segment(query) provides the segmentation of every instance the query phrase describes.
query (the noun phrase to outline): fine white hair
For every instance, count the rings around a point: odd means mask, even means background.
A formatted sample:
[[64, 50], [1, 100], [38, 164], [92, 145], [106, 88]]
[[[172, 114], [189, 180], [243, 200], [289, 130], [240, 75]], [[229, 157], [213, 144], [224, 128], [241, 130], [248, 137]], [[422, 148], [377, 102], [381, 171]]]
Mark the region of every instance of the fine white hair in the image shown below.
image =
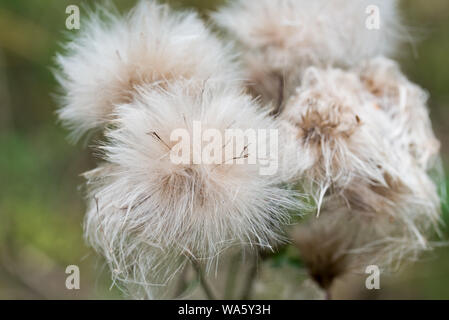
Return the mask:
[[336, 280], [351, 274], [364, 274], [367, 266], [376, 265], [384, 272], [396, 272], [405, 264], [416, 261], [422, 251], [431, 248], [431, 242], [426, 249], [417, 241], [408, 228], [404, 228], [398, 221], [377, 215], [367, 216], [365, 212], [360, 212], [356, 209], [347, 207], [343, 200], [335, 198], [325, 204], [319, 217], [309, 215], [307, 219], [300, 224], [294, 226], [290, 232], [293, 244], [299, 249], [301, 258], [313, 280], [324, 289], [328, 290]]
[[[310, 67], [306, 71], [302, 80], [302, 84], [288, 101], [280, 117], [285, 121], [284, 125], [291, 127], [292, 143], [296, 145], [296, 159], [302, 166], [291, 166], [297, 171], [297, 178], [307, 177], [305, 187], [314, 195], [317, 202], [332, 185], [344, 188], [355, 178], [368, 182], [375, 181], [381, 184], [385, 184], [385, 173], [393, 177], [397, 177], [400, 160], [383, 134], [391, 129], [386, 115], [377, 111], [368, 92], [365, 92], [362, 84], [356, 74], [333, 68], [321, 69]], [[292, 176], [292, 172], [288, 172], [286, 176]], [[313, 190], [318, 187], [316, 195]]]
[[[286, 209], [298, 207], [299, 200], [294, 198], [294, 192], [280, 187], [278, 175], [261, 175], [259, 171], [261, 164], [235, 163], [234, 158], [245, 157], [251, 148], [235, 149], [235, 156], [227, 159], [225, 154], [218, 164], [174, 164], [170, 158], [170, 152], [176, 143], [170, 140], [172, 130], [183, 128], [192, 134], [192, 121], [200, 121], [203, 128], [214, 128], [223, 133], [227, 129], [261, 129], [276, 128], [276, 122], [257, 106], [248, 95], [242, 94], [240, 90], [205, 82], [201, 90], [194, 90], [183, 82], [178, 82], [156, 90], [141, 89], [138, 97], [132, 103], [121, 105], [116, 108], [114, 128], [106, 132], [107, 142], [101, 148], [104, 152], [105, 165], [88, 174], [90, 187], [88, 196], [90, 203], [86, 218], [86, 233], [90, 244], [106, 257], [117, 278], [126, 282], [143, 283], [148, 295], [154, 295], [154, 289], [168, 281], [180, 264], [166, 263], [184, 257], [210, 261], [230, 245], [246, 245], [270, 248], [273, 243], [282, 240], [281, 226], [288, 221], [289, 216]], [[258, 147], [270, 147], [268, 138], [258, 140]], [[192, 147], [192, 154], [199, 151]], [[229, 141], [223, 142], [223, 149]]]
[[[291, 164], [290, 168], [297, 173], [296, 179], [301, 181], [301, 187], [314, 198], [318, 208], [318, 215], [323, 205], [341, 200], [354, 214], [367, 216], [372, 227], [382, 230], [385, 241], [384, 246], [397, 245], [396, 255], [389, 255], [389, 262], [394, 263], [393, 256], [400, 260], [405, 252], [413, 253], [429, 247], [427, 237], [430, 229], [437, 229], [440, 210], [438, 187], [432, 180], [426, 169], [421, 156], [415, 152], [415, 145], [402, 143], [422, 140], [423, 131], [431, 143], [438, 144], [429, 126], [428, 116], [420, 99], [412, 99], [406, 104], [409, 114], [419, 113], [423, 118], [415, 117], [417, 131], [406, 121], [395, 119], [399, 117], [410, 119], [406, 115], [398, 115], [398, 101], [383, 99], [384, 107], [379, 106], [380, 98], [366, 88], [366, 83], [359, 73], [332, 68], [322, 69], [312, 67], [306, 70], [301, 86], [288, 102], [280, 117], [290, 129], [291, 142], [288, 147], [296, 153], [296, 161]], [[428, 148], [437, 156], [433, 145], [419, 147], [424, 151]], [[385, 89], [392, 83], [377, 83]], [[287, 172], [287, 176], [292, 176], [292, 172]], [[296, 144], [296, 150], [291, 146]]]
[[[304, 69], [312, 65], [322, 67], [329, 65], [343, 67], [353, 66], [364, 59], [380, 55], [393, 55], [400, 40], [405, 32], [401, 24], [397, 11], [397, 0], [359, 0], [355, 1], [335, 0], [236, 0], [213, 14], [214, 21], [226, 30], [242, 49], [242, 58], [245, 64], [250, 87], [254, 89], [256, 94], [267, 100], [281, 100], [283, 95], [290, 95], [296, 86]], [[371, 18], [378, 19], [379, 25], [373, 28], [370, 24]]]
[[237, 65], [230, 62], [234, 59], [230, 51], [230, 47], [223, 45], [208, 29], [194, 12], [174, 12], [166, 5], [159, 4], [155, 1], [141, 1], [125, 16], [121, 16], [106, 8], [98, 7], [97, 12], [92, 14], [88, 21], [84, 21], [79, 34], [65, 45], [65, 53], [57, 55], [56, 60], [58, 68], [57, 78], [64, 93], [61, 98], [62, 107], [58, 111], [59, 118], [72, 132], [72, 137], [76, 140], [91, 129], [102, 128], [111, 120], [115, 105], [132, 101], [134, 92], [139, 86], [158, 85], [181, 79], [192, 79], [199, 82], [206, 80], [213, 81], [237, 81]]
[[[312, 267], [321, 272], [339, 275], [370, 260], [394, 266], [406, 256], [416, 257], [420, 251], [431, 247], [428, 238], [430, 231], [438, 228], [440, 209], [438, 186], [432, 175], [441, 180], [441, 172], [437, 170], [440, 144], [433, 132], [427, 106], [427, 93], [404, 76], [396, 63], [386, 58], [394, 54], [404, 31], [393, 0], [237, 0], [213, 15], [215, 22], [229, 32], [241, 50], [242, 69], [230, 45], [223, 45], [193, 12], [172, 12], [167, 5], [142, 0], [125, 17], [100, 6], [83, 25], [79, 34], [65, 46], [65, 52], [56, 56], [58, 69], [56, 76], [63, 91], [58, 117], [70, 129], [74, 140], [97, 129], [102, 135], [96, 149], [102, 162], [97, 168], [86, 173], [88, 210], [85, 219], [85, 235], [89, 244], [107, 259], [113, 277], [136, 298], [161, 298], [167, 293], [166, 286], [189, 259], [210, 265], [230, 246], [269, 248], [285, 240], [283, 227], [290, 222], [291, 214], [305, 211], [304, 199], [297, 198], [300, 191], [310, 196], [316, 205], [318, 219], [311, 218], [292, 239]], [[203, 130], [212, 129], [226, 139], [218, 143], [223, 152], [214, 163], [204, 162], [204, 148], [214, 141], [195, 140], [195, 125], [199, 122]], [[238, 145], [228, 154], [226, 130], [257, 132], [257, 146], [249, 144]], [[188, 163], [175, 163], [171, 157], [178, 144], [171, 134], [182, 129], [190, 139]], [[278, 160], [278, 171], [261, 175], [271, 151]], [[366, 20], [379, 13], [380, 29], [370, 29]], [[278, 132], [279, 145], [273, 145], [272, 135], [259, 135], [259, 129]], [[331, 239], [329, 246], [321, 246], [323, 238]], [[276, 109], [276, 118], [268, 108], [272, 104]], [[320, 284], [327, 289], [333, 278]], [[257, 152], [255, 164], [248, 161]], [[254, 101], [250, 93], [263, 99]], [[271, 103], [261, 108], [259, 101]], [[319, 264], [327, 257], [327, 266]]]
[[377, 57], [362, 62], [356, 69], [366, 89], [374, 95], [377, 101], [377, 105], [386, 113], [394, 124], [395, 131], [391, 133], [399, 148], [407, 150], [416, 160], [419, 166], [426, 171], [436, 166], [440, 148], [440, 143], [434, 135], [427, 105], [428, 93], [417, 85], [409, 81], [402, 73], [397, 63], [390, 59], [383, 57]]

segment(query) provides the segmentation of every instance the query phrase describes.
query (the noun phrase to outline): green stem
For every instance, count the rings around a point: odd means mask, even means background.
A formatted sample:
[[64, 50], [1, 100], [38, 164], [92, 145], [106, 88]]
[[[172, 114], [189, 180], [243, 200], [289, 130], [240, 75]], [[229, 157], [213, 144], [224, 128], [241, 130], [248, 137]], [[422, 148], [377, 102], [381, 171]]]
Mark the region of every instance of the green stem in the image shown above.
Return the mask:
[[239, 261], [239, 254], [235, 254], [232, 258], [229, 265], [228, 273], [226, 282], [225, 295], [224, 294], [225, 299], [232, 299], [235, 287], [236, 277], [238, 269]]
[[196, 272], [199, 278], [202, 288], [208, 299], [212, 300], [216, 300], [215, 294], [214, 294], [212, 289], [208, 283], [205, 277], [202, 269], [200, 265], [196, 260], [192, 259], [191, 258], [192, 265]]
[[252, 292], [254, 281], [256, 279], [258, 263], [259, 253], [256, 253], [255, 255], [246, 279], [245, 284], [243, 288], [242, 298], [240, 299], [246, 300], [250, 299]]

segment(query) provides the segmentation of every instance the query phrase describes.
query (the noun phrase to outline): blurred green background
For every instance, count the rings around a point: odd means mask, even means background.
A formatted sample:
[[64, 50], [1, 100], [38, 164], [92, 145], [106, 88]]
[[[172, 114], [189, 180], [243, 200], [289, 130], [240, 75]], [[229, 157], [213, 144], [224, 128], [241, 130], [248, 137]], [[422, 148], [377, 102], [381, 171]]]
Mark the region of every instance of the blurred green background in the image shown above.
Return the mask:
[[[89, 299], [122, 298], [121, 293], [111, 286], [110, 278], [102, 260], [85, 245], [82, 235], [82, 222], [85, 208], [79, 187], [84, 180], [78, 175], [96, 165], [86, 146], [70, 144], [67, 139], [67, 132], [58, 124], [55, 115], [56, 103], [52, 95], [58, 91], [51, 72], [52, 60], [68, 33], [78, 32], [65, 30], [66, 8], [70, 4], [81, 5], [81, 29], [83, 22], [84, 4], [91, 5], [93, 1], [44, 0], [34, 1], [1, 0], [0, 5], [0, 299]], [[449, 156], [449, 0], [414, 0], [401, 2], [405, 21], [419, 41], [404, 47], [398, 57], [405, 72], [412, 80], [428, 90], [431, 95], [430, 103], [431, 115], [436, 133], [442, 143], [442, 152], [447, 172]], [[405, 269], [402, 273], [382, 278], [382, 290], [367, 293], [357, 282], [348, 281], [338, 288], [336, 298], [404, 298], [449, 299], [449, 247], [441, 247]], [[212, 0], [168, 1], [176, 8], [198, 8], [204, 16], [223, 1]], [[72, 264], [79, 265], [81, 272], [81, 290], [67, 290], [65, 286], [65, 267]], [[124, 10], [132, 6], [136, 1], [114, 1], [118, 7]], [[444, 221], [449, 222], [446, 208]], [[447, 227], [444, 232], [447, 240], [449, 233]]]

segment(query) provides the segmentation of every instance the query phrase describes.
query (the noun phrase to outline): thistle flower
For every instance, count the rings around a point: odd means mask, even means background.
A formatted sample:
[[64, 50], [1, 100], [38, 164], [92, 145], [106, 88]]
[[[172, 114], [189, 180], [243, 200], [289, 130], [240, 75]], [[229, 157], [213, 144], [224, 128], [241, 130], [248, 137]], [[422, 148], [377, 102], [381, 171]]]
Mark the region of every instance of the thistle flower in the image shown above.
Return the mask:
[[330, 201], [326, 202], [319, 217], [309, 216], [307, 220], [293, 228], [290, 233], [293, 245], [298, 248], [301, 257], [312, 279], [329, 295], [335, 282], [349, 275], [365, 274], [366, 267], [370, 265], [376, 265], [384, 272], [397, 270], [406, 261], [414, 261], [422, 250], [421, 246], [411, 237], [406, 228], [401, 228], [395, 223], [381, 216], [368, 216], [356, 209], [348, 208], [344, 202], [335, 197]]
[[[61, 69], [58, 79], [66, 93], [58, 116], [72, 128], [75, 139], [94, 128], [105, 129], [106, 141], [101, 144], [104, 163], [87, 173], [89, 206], [85, 223], [85, 232], [88, 242], [107, 259], [115, 279], [123, 283], [132, 295], [139, 297], [159, 297], [162, 291], [156, 289], [168, 283], [186, 262], [186, 258], [210, 262], [223, 250], [232, 245], [243, 245], [269, 247], [282, 239], [280, 226], [288, 220], [287, 208], [299, 207], [293, 192], [279, 187], [280, 179], [275, 175], [261, 175], [261, 168], [267, 159], [260, 159], [259, 147], [266, 152], [277, 152], [269, 136], [257, 137], [257, 146], [236, 144], [230, 155], [224, 151], [212, 164], [204, 162], [202, 148], [210, 146], [203, 141], [188, 148], [188, 162], [174, 162], [171, 156], [179, 146], [171, 140], [173, 132], [180, 129], [195, 140], [195, 124], [221, 134], [228, 129], [242, 130], [277, 129], [277, 123], [248, 96], [238, 88], [241, 84], [238, 68], [228, 47], [222, 45], [193, 13], [173, 13], [165, 6], [143, 1], [124, 18], [100, 9], [107, 19], [103, 23], [98, 15], [93, 16], [80, 36], [67, 45], [68, 55], [58, 55], [58, 62]], [[221, 141], [218, 151], [227, 150], [230, 141]], [[253, 163], [246, 161], [250, 156], [258, 159]]]
[[[237, 0], [213, 15], [217, 24], [227, 30], [242, 48], [244, 61], [250, 86], [257, 94], [268, 100], [280, 101], [294, 92], [294, 88], [299, 85], [302, 72], [309, 66], [352, 66], [364, 59], [380, 55], [392, 55], [403, 32], [396, 10], [396, 1], [388, 0], [371, 0], [355, 1], [333, 0]], [[380, 21], [379, 29], [369, 29], [366, 24], [370, 14], [378, 14]], [[369, 11], [373, 6], [377, 8], [378, 12]]]
[[436, 165], [436, 160], [439, 154], [440, 144], [433, 132], [426, 103], [429, 95], [417, 85], [410, 82], [401, 72], [397, 63], [385, 57], [378, 57], [363, 62], [356, 69], [366, 89], [376, 97], [378, 107], [382, 109], [390, 118], [396, 128], [392, 138], [397, 141], [398, 147], [408, 150], [416, 160], [419, 166], [425, 170], [429, 170]]
[[312, 279], [324, 290], [329, 294], [332, 286], [337, 279], [340, 279], [349, 274], [358, 273], [362, 273], [365, 267], [374, 261], [378, 263], [375, 257], [376, 251], [374, 247], [370, 247], [369, 243], [375, 239], [373, 228], [363, 221], [366, 217], [352, 214], [345, 206], [330, 208], [327, 206], [323, 211], [319, 218], [311, 216], [307, 221], [297, 226], [292, 230], [291, 235], [293, 244], [300, 252], [301, 259], [304, 263]]
[[[298, 206], [292, 192], [279, 187], [279, 178], [275, 175], [261, 175], [259, 171], [261, 164], [235, 163], [236, 159], [245, 160], [252, 148], [245, 146], [240, 150], [235, 146], [234, 155], [225, 154], [214, 164], [198, 163], [174, 164], [170, 156], [178, 144], [171, 140], [171, 132], [182, 127], [192, 138], [194, 121], [199, 121], [203, 129], [212, 128], [224, 134], [226, 129], [238, 128], [242, 130], [276, 128], [276, 123], [246, 95], [231, 87], [205, 82], [201, 90], [196, 90], [182, 82], [177, 82], [158, 89], [141, 89], [137, 98], [131, 103], [117, 106], [115, 114], [114, 128], [107, 131], [108, 142], [103, 146], [105, 164], [88, 175], [90, 187], [89, 197], [90, 203], [86, 219], [86, 233], [90, 244], [107, 257], [117, 278], [126, 282], [141, 283], [151, 296], [155, 288], [168, 282], [185, 257], [210, 261], [230, 245], [244, 245], [268, 247], [273, 243], [282, 239], [279, 231], [288, 218], [286, 208]], [[269, 137], [258, 140], [258, 147], [270, 148]], [[200, 149], [192, 145], [192, 159], [199, 155]], [[224, 149], [231, 141], [223, 141], [220, 147]], [[179, 259], [179, 264], [167, 263]]]
[[98, 8], [99, 13], [91, 15], [89, 21], [83, 23], [83, 28], [72, 41], [65, 45], [66, 53], [57, 55], [56, 59], [59, 69], [57, 78], [64, 92], [62, 99], [62, 107], [58, 112], [59, 117], [72, 131], [73, 138], [77, 139], [91, 129], [102, 128], [111, 120], [116, 105], [131, 102], [138, 86], [165, 86], [168, 82], [183, 79], [192, 79], [200, 83], [205, 80], [214, 81], [234, 81], [238, 78], [237, 67], [230, 52], [230, 48], [221, 44], [205, 26], [194, 12], [172, 12], [167, 5], [161, 5], [153, 1], [141, 1], [127, 16], [122, 17], [104, 8]]
[[[67, 54], [56, 56], [60, 71], [57, 77], [65, 93], [59, 115], [76, 138], [93, 129], [104, 129], [106, 140], [100, 145], [102, 165], [85, 174], [88, 181], [88, 209], [85, 221], [85, 234], [89, 243], [106, 258], [115, 279], [121, 282], [136, 297], [156, 298], [162, 296], [164, 287], [190, 259], [211, 263], [224, 250], [233, 245], [269, 248], [283, 239], [282, 226], [289, 221], [288, 209], [302, 208], [295, 192], [281, 187], [280, 182], [301, 182], [301, 188], [315, 199], [321, 219], [295, 236], [295, 242], [302, 252], [313, 276], [327, 290], [335, 278], [371, 259], [391, 265], [428, 247], [426, 235], [439, 220], [439, 199], [436, 186], [428, 174], [438, 158], [439, 143], [433, 134], [427, 112], [425, 92], [402, 76], [396, 64], [385, 58], [369, 59], [377, 55], [389, 55], [394, 51], [400, 31], [394, 1], [383, 0], [349, 3], [342, 1], [240, 0], [215, 15], [215, 20], [233, 34], [243, 49], [243, 58], [254, 93], [285, 107], [276, 120], [241, 90], [241, 74], [229, 47], [222, 45], [193, 13], [173, 13], [167, 6], [142, 1], [125, 18], [100, 9], [106, 21], [102, 22], [99, 15], [93, 15], [79, 36], [66, 46]], [[272, 136], [257, 136], [257, 146], [250, 143], [233, 145], [225, 132], [231, 128], [243, 132], [272, 129], [281, 131], [280, 146], [272, 145]], [[365, 25], [367, 5], [376, 5], [380, 8], [381, 30], [368, 30]], [[281, 174], [260, 174], [270, 152], [280, 153]], [[203, 133], [196, 139], [198, 126], [212, 133], [205, 142]]]
[[390, 176], [395, 180], [399, 175], [398, 167], [401, 161], [392, 148], [383, 137], [384, 133], [390, 130], [388, 119], [383, 113], [377, 111], [368, 93], [364, 89], [357, 75], [337, 69], [319, 69], [312, 67], [306, 71], [302, 81], [302, 86], [298, 88], [297, 93], [289, 99], [281, 116], [295, 132], [292, 143], [296, 144], [297, 160], [305, 165], [298, 167], [297, 178], [304, 178], [306, 190], [314, 195], [316, 200], [319, 204], [329, 187], [343, 189], [355, 179], [359, 179], [363, 183], [370, 184], [374, 181], [380, 185], [386, 185], [385, 177]]
[[[398, 122], [393, 121], [391, 114], [379, 107], [379, 98], [367, 89], [357, 73], [338, 69], [317, 69], [313, 67], [306, 71], [296, 95], [291, 98], [280, 116], [291, 129], [291, 143], [296, 144], [297, 159], [302, 166], [292, 165], [305, 191], [313, 196], [318, 207], [318, 215], [323, 204], [339, 200], [344, 202], [354, 215], [362, 215], [372, 220], [371, 227], [390, 231], [383, 234], [386, 239], [394, 239], [393, 243], [400, 243], [401, 253], [396, 255], [399, 261], [405, 251], [415, 252], [429, 247], [426, 237], [431, 227], [436, 228], [439, 220], [439, 199], [436, 186], [427, 173], [417, 162], [409, 149], [402, 148], [397, 142], [397, 132], [414, 133], [398, 128]], [[395, 104], [386, 106], [386, 110], [395, 108]], [[410, 108], [420, 108], [423, 106], [411, 104]], [[395, 227], [387, 228], [388, 223]]]

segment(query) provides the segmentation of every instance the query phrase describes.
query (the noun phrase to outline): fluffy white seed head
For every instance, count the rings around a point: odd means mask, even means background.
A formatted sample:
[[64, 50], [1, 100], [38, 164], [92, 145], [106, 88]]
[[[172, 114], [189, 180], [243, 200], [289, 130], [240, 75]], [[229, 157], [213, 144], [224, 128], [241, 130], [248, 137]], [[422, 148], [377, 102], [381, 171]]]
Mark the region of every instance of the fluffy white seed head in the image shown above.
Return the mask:
[[140, 1], [138, 5], [123, 17], [100, 7], [97, 14], [92, 14], [88, 21], [83, 21], [83, 27], [73, 40], [65, 45], [65, 53], [57, 55], [56, 59], [59, 70], [57, 77], [64, 92], [62, 99], [62, 107], [58, 113], [60, 118], [72, 131], [75, 139], [91, 129], [103, 127], [112, 117], [115, 105], [131, 102], [136, 89], [140, 86], [158, 85], [163, 86], [168, 82], [181, 79], [192, 79], [199, 82], [206, 81], [236, 81], [238, 74], [228, 46], [224, 46], [211, 33], [194, 12], [172, 12], [167, 5], [161, 5], [153, 1]]
[[364, 212], [360, 212], [356, 209], [350, 208], [340, 199], [335, 198], [326, 202], [319, 217], [309, 216], [307, 220], [293, 228], [290, 232], [293, 244], [299, 249], [301, 258], [305, 265], [312, 279], [324, 290], [329, 290], [336, 281], [352, 274], [365, 274], [366, 267], [370, 265], [376, 265], [384, 272], [395, 272], [405, 264], [416, 261], [423, 250], [422, 245], [408, 228], [404, 228], [401, 224], [384, 216], [367, 216]]
[[[289, 100], [281, 116], [291, 131], [291, 146], [296, 144], [296, 162], [291, 165], [306, 192], [313, 196], [318, 206], [318, 214], [322, 205], [339, 199], [355, 214], [360, 214], [378, 221], [389, 222], [395, 225], [394, 232], [400, 231], [402, 243], [410, 243], [410, 247], [415, 248], [419, 245], [421, 249], [428, 247], [426, 236], [429, 230], [438, 224], [440, 206], [437, 187], [408, 147], [403, 149], [403, 143], [398, 143], [397, 131], [413, 135], [413, 131], [399, 128], [389, 112], [380, 107], [378, 97], [366, 88], [358, 73], [336, 69], [317, 69], [313, 67], [306, 71], [296, 95]], [[419, 109], [423, 106], [412, 102], [408, 107]], [[385, 109], [394, 109], [397, 105], [391, 104]], [[427, 122], [428, 118], [415, 121]]]
[[[165, 284], [180, 264], [166, 263], [181, 257], [211, 260], [230, 245], [244, 245], [268, 247], [282, 238], [279, 232], [282, 224], [289, 219], [285, 209], [297, 205], [292, 192], [279, 187], [278, 175], [261, 175], [259, 171], [261, 164], [235, 163], [234, 158], [245, 159], [252, 148], [245, 146], [235, 147], [234, 156], [224, 153], [216, 164], [174, 164], [170, 155], [179, 141], [171, 141], [170, 136], [175, 129], [185, 129], [193, 139], [194, 121], [199, 121], [203, 129], [216, 129], [225, 136], [226, 129], [276, 129], [276, 123], [247, 96], [237, 90], [207, 82], [200, 90], [192, 90], [192, 85], [178, 82], [156, 90], [141, 89], [139, 95], [132, 103], [118, 106], [115, 115], [114, 128], [106, 133], [108, 141], [103, 147], [106, 164], [88, 175], [91, 188], [89, 195], [90, 203], [86, 219], [86, 231], [89, 242], [108, 259], [114, 269], [120, 270], [116, 277], [123, 280], [142, 283], [150, 289], [155, 289], [149, 284]], [[264, 145], [270, 150], [269, 137], [258, 140], [258, 147]], [[233, 142], [223, 140], [219, 147], [225, 149], [227, 144]], [[192, 158], [201, 151], [192, 146]]]
[[[336, 0], [238, 0], [232, 2], [214, 15], [214, 20], [234, 37], [241, 46], [250, 84], [257, 94], [268, 100], [279, 100], [280, 95], [289, 95], [300, 79], [301, 74], [309, 65], [322, 66], [352, 66], [364, 59], [380, 55], [392, 55], [403, 32], [396, 8], [397, 2], [392, 0], [360, 0], [356, 1]], [[379, 21], [378, 30], [376, 23], [372, 24], [372, 19]], [[283, 79], [283, 83], [278, 79]]]
[[387, 114], [388, 114], [396, 129], [392, 134], [395, 138], [400, 148], [408, 150], [416, 160], [419, 166], [426, 170], [428, 170], [435, 166], [437, 157], [439, 153], [440, 145], [433, 132], [428, 110], [427, 105], [428, 94], [421, 88], [417, 85], [410, 82], [401, 72], [397, 63], [385, 57], [378, 57], [363, 62], [356, 70], [367, 90], [373, 94], [377, 100], [378, 106]]
[[372, 225], [373, 220], [363, 215], [355, 214], [341, 203], [337, 206], [334, 201], [326, 204], [319, 217], [309, 216], [307, 220], [296, 226], [290, 232], [293, 245], [299, 249], [301, 259], [304, 263], [312, 279], [324, 290], [330, 290], [335, 281], [351, 274], [363, 273], [367, 265], [374, 264], [384, 267], [384, 260], [379, 259], [378, 252], [379, 246], [373, 244], [380, 238], [376, 231], [376, 225]]
[[[384, 176], [390, 176], [396, 178], [399, 174], [397, 168], [400, 162], [394, 151], [382, 134], [391, 129], [386, 115], [378, 111], [356, 75], [339, 69], [319, 69], [312, 67], [306, 71], [302, 81], [302, 86], [298, 88], [297, 93], [289, 99], [280, 117], [288, 123], [284, 125], [291, 126], [294, 134], [292, 142], [296, 145], [296, 159], [304, 165], [294, 170], [299, 170], [297, 177], [306, 177], [306, 189], [315, 194], [317, 202], [324, 195], [331, 185], [343, 189], [355, 178], [365, 182], [376, 181], [380, 184], [386, 184]], [[318, 193], [313, 192], [314, 188]]]

